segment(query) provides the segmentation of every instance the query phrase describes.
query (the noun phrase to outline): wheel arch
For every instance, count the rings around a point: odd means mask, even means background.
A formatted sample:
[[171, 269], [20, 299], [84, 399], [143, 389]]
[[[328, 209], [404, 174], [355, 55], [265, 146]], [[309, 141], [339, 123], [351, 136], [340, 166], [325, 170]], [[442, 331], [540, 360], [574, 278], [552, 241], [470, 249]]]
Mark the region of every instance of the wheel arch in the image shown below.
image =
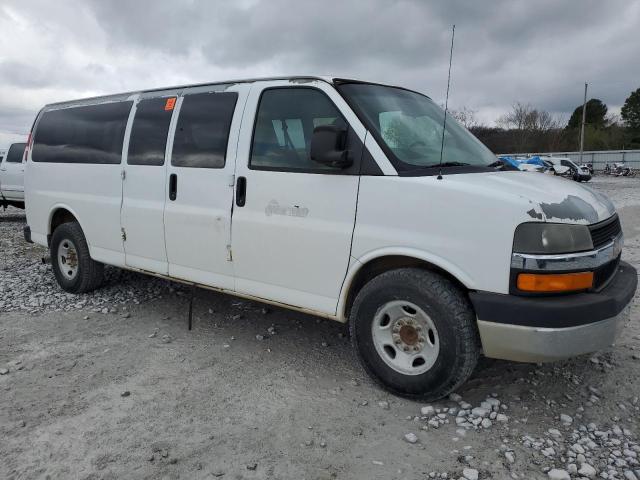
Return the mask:
[[368, 254], [357, 259], [353, 258], [342, 289], [337, 310], [337, 319], [342, 322], [346, 322], [349, 318], [350, 310], [354, 300], [361, 289], [366, 283], [378, 275], [390, 270], [413, 267], [425, 269], [439, 273], [466, 291], [473, 289], [473, 281], [465, 272], [453, 265], [440, 259], [416, 250], [383, 250]]
[[52, 235], [55, 229], [62, 224], [72, 222], [74, 221], [79, 223], [81, 228], [83, 228], [78, 216], [74, 210], [68, 206], [63, 204], [58, 204], [51, 208], [48, 219], [47, 226], [47, 244], [50, 245]]

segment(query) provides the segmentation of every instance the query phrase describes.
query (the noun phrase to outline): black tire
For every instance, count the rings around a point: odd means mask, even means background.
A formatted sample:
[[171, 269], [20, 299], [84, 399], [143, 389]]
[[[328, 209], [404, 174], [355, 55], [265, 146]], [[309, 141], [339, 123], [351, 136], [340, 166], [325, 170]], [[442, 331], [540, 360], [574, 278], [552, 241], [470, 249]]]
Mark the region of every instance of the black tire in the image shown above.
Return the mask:
[[[51, 263], [57, 281], [63, 290], [72, 293], [83, 293], [91, 291], [99, 287], [103, 280], [103, 264], [95, 261], [90, 257], [89, 249], [84, 234], [78, 222], [70, 222], [59, 225], [54, 231], [52, 235], [50, 247]], [[72, 279], [67, 277], [62, 271], [57, 257], [60, 244], [66, 241], [70, 241], [75, 247], [77, 259], [77, 271]]]
[[[369, 375], [383, 387], [395, 394], [419, 400], [431, 401], [439, 399], [454, 391], [470, 377], [477, 363], [480, 353], [480, 342], [474, 312], [466, 293], [448, 279], [434, 272], [415, 268], [403, 268], [382, 273], [367, 283], [358, 294], [352, 307], [349, 320], [352, 343], [361, 364]], [[415, 375], [403, 374], [390, 367], [375, 348], [372, 326], [377, 312], [385, 305], [396, 300], [408, 301], [422, 309], [430, 318], [437, 330], [439, 349], [435, 363], [426, 372]]]

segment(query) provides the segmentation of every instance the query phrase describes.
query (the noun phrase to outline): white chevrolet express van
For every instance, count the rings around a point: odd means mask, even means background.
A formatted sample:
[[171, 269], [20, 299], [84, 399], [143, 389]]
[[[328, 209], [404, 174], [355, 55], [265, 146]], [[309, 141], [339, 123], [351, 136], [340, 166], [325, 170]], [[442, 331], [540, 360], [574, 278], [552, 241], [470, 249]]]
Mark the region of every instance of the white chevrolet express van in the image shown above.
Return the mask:
[[620, 221], [610, 201], [601, 194], [566, 180], [505, 169], [501, 162], [466, 130], [448, 117], [441, 158], [443, 111], [426, 96], [403, 88], [325, 77], [286, 77], [189, 86], [130, 93], [48, 105], [38, 114], [28, 146], [26, 180], [27, 239], [50, 248], [53, 272], [64, 291], [84, 293], [100, 286], [104, 263], [185, 282], [350, 323], [353, 344], [366, 371], [390, 391], [417, 398], [436, 399], [452, 391], [469, 377], [481, 352], [490, 357], [529, 362], [550, 361], [597, 350], [611, 345], [625, 322], [638, 279], [634, 268], [620, 260], [622, 241]]

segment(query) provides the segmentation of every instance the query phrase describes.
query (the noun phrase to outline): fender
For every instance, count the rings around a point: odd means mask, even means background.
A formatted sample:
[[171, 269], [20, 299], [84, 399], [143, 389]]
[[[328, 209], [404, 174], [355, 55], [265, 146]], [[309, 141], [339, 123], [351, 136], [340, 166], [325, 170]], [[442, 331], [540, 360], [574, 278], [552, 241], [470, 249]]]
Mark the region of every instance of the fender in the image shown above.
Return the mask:
[[[84, 232], [83, 224], [75, 210], [68, 205], [63, 203], [55, 203], [50, 209], [48, 216], [46, 233], [48, 242], [49, 243], [52, 234], [51, 227], [52, 222], [54, 214], [57, 210], [62, 209], [69, 211], [74, 217]], [[87, 244], [91, 250], [91, 245], [87, 238]]]
[[354, 279], [361, 268], [371, 261], [379, 258], [393, 256], [399, 256], [410, 257], [430, 263], [445, 271], [454, 277], [463, 285], [468, 289], [474, 289], [475, 283], [473, 279], [462, 269], [457, 265], [429, 252], [417, 249], [406, 247], [386, 247], [368, 252], [358, 258], [350, 257], [351, 261], [341, 290], [337, 311], [337, 319], [342, 322], [346, 322], [345, 313], [348, 294]]

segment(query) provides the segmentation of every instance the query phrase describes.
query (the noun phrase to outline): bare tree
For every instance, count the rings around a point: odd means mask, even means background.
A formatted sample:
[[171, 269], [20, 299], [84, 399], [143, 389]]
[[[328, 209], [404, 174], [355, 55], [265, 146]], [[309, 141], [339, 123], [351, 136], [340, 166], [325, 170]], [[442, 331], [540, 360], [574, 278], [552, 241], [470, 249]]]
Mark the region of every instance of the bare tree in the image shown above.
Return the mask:
[[448, 113], [466, 128], [469, 129], [480, 126], [480, 122], [477, 120], [476, 115], [477, 111], [464, 106], [461, 110], [450, 110]]
[[523, 104], [518, 102], [512, 105], [512, 109], [510, 112], [506, 113], [497, 119], [496, 123], [503, 128], [507, 129], [526, 130], [532, 116], [533, 108], [530, 104]]
[[525, 104], [518, 102], [512, 105], [512, 110], [501, 116], [496, 122], [498, 125], [507, 130], [513, 131], [515, 141], [518, 150], [522, 152], [530, 150], [540, 150], [546, 147], [545, 143], [557, 143], [557, 133], [561, 126], [561, 119], [553, 115], [547, 111], [538, 109], [529, 104]]

